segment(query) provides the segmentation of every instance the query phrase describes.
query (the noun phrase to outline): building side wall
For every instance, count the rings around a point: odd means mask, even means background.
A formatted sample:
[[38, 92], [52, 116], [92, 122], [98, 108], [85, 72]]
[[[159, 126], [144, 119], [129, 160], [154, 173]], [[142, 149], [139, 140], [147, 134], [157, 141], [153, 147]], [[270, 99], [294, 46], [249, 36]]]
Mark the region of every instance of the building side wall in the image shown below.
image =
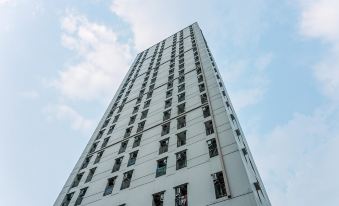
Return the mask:
[[[176, 60], [174, 74], [171, 113], [170, 120], [163, 121], [163, 114], [165, 107], [166, 93], [168, 89], [168, 81], [173, 38], [173, 35], [144, 51], [137, 56], [95, 131], [57, 199], [54, 206], [60, 206], [66, 195], [75, 192], [69, 205], [74, 205], [81, 188], [89, 187], [80, 205], [98, 206], [117, 205], [126, 204], [126, 206], [141, 205], [151, 205], [153, 194], [164, 191], [164, 205], [175, 205], [175, 194], [174, 187], [187, 183], [188, 195], [188, 205], [225, 205], [229, 206], [254, 205], [271, 205], [262, 185], [262, 193], [258, 193], [253, 183], [257, 181], [262, 184], [246, 142], [243, 135], [239, 137], [236, 130], [241, 128], [230, 118], [230, 114], [234, 114], [232, 105], [227, 106], [226, 102], [230, 102], [223, 84], [219, 84], [221, 80], [217, 78], [218, 71], [212, 58], [198, 24], [192, 24], [197, 46], [208, 99], [207, 104], [202, 104], [200, 97], [202, 93], [199, 89], [198, 75], [189, 27], [183, 29], [183, 36], [185, 71], [184, 75], [185, 79], [185, 113], [178, 115], [178, 105], [183, 102], [178, 102], [179, 69], [178, 64], [179, 46], [177, 41], [175, 56]], [[210, 174], [223, 171], [227, 187], [227, 196], [216, 199], [213, 182]], [[187, 166], [179, 170], [176, 169], [176, 153], [186, 149], [187, 159]], [[167, 167], [165, 176], [156, 177], [157, 160], [164, 158], [167, 157]], [[129, 126], [130, 117], [134, 115], [133, 111], [140, 96], [140, 91], [148, 75], [149, 78], [144, 86], [145, 91], [142, 96], [140, 105], [135, 122]], [[214, 138], [218, 140], [218, 156], [210, 158], [207, 141]], [[133, 169], [133, 176], [129, 187], [121, 191], [120, 187], [124, 173]], [[116, 177], [112, 194], [103, 197], [107, 179], [112, 177]], [[156, 76], [152, 97], [149, 107], [144, 109], [144, 104], [147, 100], [147, 93], [151, 84], [152, 76]], [[158, 66], [158, 71], [149, 68], [152, 58], [157, 59], [159, 55], [158, 51], [163, 44], [162, 56]], [[159, 155], [159, 141], [169, 138], [169, 144], [168, 151]], [[177, 145], [177, 134], [186, 130], [186, 144], [179, 147]], [[213, 121], [214, 133], [206, 136], [204, 122]], [[120, 157], [124, 157], [119, 171], [111, 173], [115, 160]], [[127, 166], [130, 152], [138, 151], [135, 165]], [[70, 188], [76, 176], [84, 171], [84, 175], [77, 187]], [[186, 126], [177, 130], [177, 118], [186, 116]], [[204, 118], [202, 109], [204, 105], [209, 105], [211, 109], [211, 116]], [[90, 169], [97, 167], [91, 182], [84, 183]], [[170, 121], [170, 133], [162, 135], [162, 125]], [[132, 148], [134, 138], [142, 133], [141, 142], [138, 147]], [[119, 155], [121, 143], [128, 140], [127, 150]], [[81, 167], [86, 157], [93, 155], [87, 167], [82, 170]], [[138, 123], [146, 120], [143, 132], [137, 132]], [[94, 164], [95, 157], [102, 151], [104, 151], [99, 163]], [[116, 109], [110, 116], [113, 107], [118, 108], [124, 100], [123, 108], [119, 113]], [[140, 119], [141, 112], [148, 109], [147, 119]], [[98, 146], [94, 153], [88, 153], [95, 142], [98, 142]], [[127, 128], [133, 126], [129, 137], [124, 137]], [[101, 148], [103, 141], [106, 137], [110, 138], [106, 146]], [[108, 130], [111, 125], [115, 125], [113, 132], [108, 134]], [[97, 139], [99, 132], [105, 130], [101, 138]], [[243, 150], [244, 146], [248, 150], [248, 154], [244, 155]], [[119, 119], [114, 124], [114, 117], [119, 114]], [[251, 167], [247, 166], [250, 159], [253, 163]], [[103, 129], [106, 120], [108, 125]]]

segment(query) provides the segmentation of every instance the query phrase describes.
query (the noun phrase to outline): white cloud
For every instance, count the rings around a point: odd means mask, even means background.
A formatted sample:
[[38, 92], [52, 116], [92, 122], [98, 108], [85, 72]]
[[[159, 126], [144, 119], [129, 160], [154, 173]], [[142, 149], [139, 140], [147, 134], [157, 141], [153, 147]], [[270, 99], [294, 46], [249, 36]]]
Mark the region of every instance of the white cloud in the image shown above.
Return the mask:
[[50, 120], [54, 120], [65, 121], [69, 123], [71, 125], [72, 129], [76, 130], [81, 131], [87, 134], [94, 128], [94, 122], [91, 120], [84, 117], [76, 111], [71, 107], [65, 104], [57, 104], [55, 105], [50, 105], [45, 108], [44, 108], [43, 112], [46, 114], [48, 119]]
[[247, 136], [257, 164], [259, 168], [273, 205], [281, 206], [286, 205], [294, 206], [305, 205], [311, 206], [316, 205], [337, 205], [339, 201], [339, 190], [336, 189], [339, 183], [339, 179], [335, 178], [339, 172], [339, 166], [334, 162], [339, 155], [338, 146], [339, 148], [339, 128], [336, 126], [339, 119], [339, 112], [333, 109], [329, 106], [318, 110], [311, 115], [295, 114], [293, 118], [285, 124], [277, 126], [270, 132], [265, 135], [259, 135], [255, 132]]
[[69, 65], [59, 73], [59, 78], [53, 82], [53, 85], [61, 92], [62, 96], [71, 99], [91, 100], [96, 99], [100, 99], [111, 95], [118, 86], [122, 80], [124, 75], [128, 70], [131, 58], [131, 53], [129, 45], [120, 43], [117, 33], [105, 25], [91, 22], [84, 16], [68, 12], [66, 16], [62, 20], [62, 44], [67, 48], [75, 52], [77, 59], [75, 63]]
[[327, 52], [323, 58], [314, 68], [314, 74], [316, 79], [317, 79], [324, 94], [332, 100], [339, 101], [339, 97], [336, 92], [339, 90], [339, 1], [335, 0], [321, 0], [319, 1], [308, 1], [301, 3], [301, 9], [300, 30], [302, 35], [309, 38], [317, 38], [328, 44], [329, 48]]
[[302, 3], [301, 26], [301, 32], [306, 36], [323, 38], [330, 41], [337, 40], [339, 39], [339, 1], [335, 0], [320, 0], [316, 1], [312, 0], [313, 1], [307, 1]]

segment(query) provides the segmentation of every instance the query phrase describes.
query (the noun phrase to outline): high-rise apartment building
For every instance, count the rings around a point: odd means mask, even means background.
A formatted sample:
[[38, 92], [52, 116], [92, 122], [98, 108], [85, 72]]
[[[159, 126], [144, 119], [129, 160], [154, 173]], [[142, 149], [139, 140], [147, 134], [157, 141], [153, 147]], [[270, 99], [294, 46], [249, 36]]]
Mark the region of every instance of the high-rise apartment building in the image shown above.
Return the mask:
[[85, 149], [53, 206], [83, 205], [96, 206], [202, 206], [210, 205], [217, 206], [241, 206], [270, 205], [270, 203], [233, 108], [214, 60], [198, 24], [194, 23], [137, 55], [137, 56]]

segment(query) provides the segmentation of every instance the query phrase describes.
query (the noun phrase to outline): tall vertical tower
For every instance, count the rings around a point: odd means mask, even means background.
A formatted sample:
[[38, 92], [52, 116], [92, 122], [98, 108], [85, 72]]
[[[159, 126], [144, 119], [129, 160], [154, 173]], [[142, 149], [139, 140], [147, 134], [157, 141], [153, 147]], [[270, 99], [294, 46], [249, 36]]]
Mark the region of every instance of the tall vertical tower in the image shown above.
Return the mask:
[[241, 206], [270, 205], [270, 203], [233, 108], [214, 60], [198, 24], [194, 23], [137, 55], [132, 65], [71, 174], [53, 206], [83, 205], [94, 206], [204, 206], [208, 205], [219, 206]]

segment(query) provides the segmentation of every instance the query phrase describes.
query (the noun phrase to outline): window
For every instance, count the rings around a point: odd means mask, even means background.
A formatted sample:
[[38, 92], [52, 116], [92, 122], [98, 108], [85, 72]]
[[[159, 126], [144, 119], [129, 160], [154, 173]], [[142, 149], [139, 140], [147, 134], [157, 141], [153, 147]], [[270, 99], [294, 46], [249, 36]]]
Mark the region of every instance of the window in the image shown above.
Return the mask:
[[74, 194], [74, 192], [70, 193], [68, 193], [65, 197], [61, 205], [62, 206], [68, 206]]
[[205, 125], [206, 135], [210, 135], [210, 134], [214, 133], [213, 124], [211, 120], [208, 121], [204, 123]]
[[113, 178], [109, 178], [107, 182], [106, 188], [105, 188], [103, 196], [104, 196], [108, 195], [112, 193], [116, 177], [111, 177]]
[[178, 78], [178, 82], [179, 84], [184, 82], [185, 81], [185, 77], [183, 75]]
[[145, 124], [146, 121], [143, 121], [139, 123], [138, 124], [137, 132], [139, 132], [143, 131]]
[[115, 125], [114, 125], [110, 126], [110, 127], [107, 134], [111, 134], [113, 132]]
[[130, 166], [135, 164], [138, 152], [139, 151], [135, 151], [131, 153], [130, 154], [129, 160], [127, 166]]
[[168, 82], [167, 87], [167, 89], [169, 89], [173, 87], [173, 82], [171, 81], [172, 82]]
[[171, 109], [167, 110], [163, 113], [163, 121], [170, 119], [171, 115]]
[[143, 82], [145, 83], [142, 83], [142, 87], [140, 88], [144, 89], [146, 86], [147, 82]]
[[204, 106], [202, 107], [204, 119], [205, 118], [210, 116], [210, 110], [208, 105], [206, 106]]
[[134, 148], [140, 145], [141, 139], [141, 135], [136, 136], [134, 137], [133, 148]]
[[162, 130], [161, 134], [162, 136], [168, 134], [170, 131], [170, 122], [167, 123], [162, 125]]
[[184, 74], [185, 70], [184, 69], [184, 64], [180, 64], [182, 65], [179, 65], [179, 76], [185, 75]]
[[164, 192], [160, 192], [152, 195], [153, 197], [153, 199], [152, 206], [163, 206], [164, 204]]
[[178, 102], [184, 101], [185, 99], [185, 93], [183, 92], [184, 93], [180, 93], [178, 96]]
[[166, 98], [168, 98], [172, 96], [172, 94], [173, 90], [168, 90], [166, 93]]
[[132, 178], [133, 170], [131, 170], [129, 171], [124, 173], [122, 182], [121, 186], [121, 190], [129, 187], [130, 185], [130, 183]]
[[182, 168], [186, 167], [187, 163], [186, 158], [186, 150], [176, 153], [176, 170], [178, 170]]
[[125, 105], [121, 105], [120, 107], [119, 105], [118, 113], [121, 112], [124, 106]]
[[101, 146], [101, 148], [102, 148], [106, 147], [109, 141], [110, 137], [106, 137], [108, 138], [105, 138]]
[[185, 84], [182, 84], [178, 86], [178, 92], [181, 92], [185, 90]]
[[212, 175], [214, 185], [215, 193], [217, 199], [222, 197], [226, 196], [226, 189], [223, 176], [222, 172], [218, 172], [213, 174]]
[[121, 157], [116, 159], [115, 158], [115, 163], [113, 167], [112, 172], [115, 172], [119, 170], [123, 159], [123, 157]]
[[147, 94], [147, 97], [146, 98], [148, 99], [152, 97], [153, 91], [149, 91]]
[[156, 177], [158, 177], [166, 174], [167, 161], [167, 157], [166, 157], [164, 158], [163, 158], [159, 160], [157, 160], [157, 166], [156, 173]]
[[230, 107], [230, 105], [228, 101], [225, 102], [227, 107]]
[[185, 111], [185, 103], [183, 103], [177, 106], [178, 110], [178, 115], [184, 113]]
[[205, 85], [203, 83], [199, 85], [199, 91], [201, 92], [205, 91]]
[[186, 126], [186, 117], [184, 116], [177, 118], [177, 129], [180, 129]]
[[218, 153], [216, 141], [215, 139], [211, 139], [207, 141], [209, 153], [209, 155], [211, 158], [218, 155]]
[[144, 93], [145, 89], [141, 89], [139, 93], [139, 98], [141, 99]]
[[174, 79], [174, 75], [170, 75], [168, 78], [168, 81], [172, 81]]
[[71, 188], [76, 187], [78, 186], [84, 173], [84, 172], [81, 173], [76, 175], [75, 179], [72, 184], [71, 187]]
[[125, 132], [124, 138], [129, 137], [131, 135], [132, 129], [134, 127], [130, 126], [132, 127], [127, 128]]
[[108, 124], [110, 120], [111, 119], [107, 119], [107, 121], [106, 119], [102, 126], [102, 129], [106, 127]]
[[94, 164], [98, 163], [103, 155], [104, 151], [100, 151], [102, 152], [97, 153], [97, 155], [95, 159]]
[[119, 154], [123, 152], [125, 152], [126, 148], [127, 148], [128, 140], [123, 142], [122, 142], [119, 150]]
[[185, 185], [181, 185], [174, 188], [175, 190], [175, 206], [186, 206], [188, 205], [187, 200], [188, 200], [187, 193], [187, 184], [183, 184]]
[[100, 132], [99, 130], [98, 136], [97, 134], [96, 140], [100, 139], [102, 136], [105, 130], [101, 130]]
[[237, 122], [235, 116], [232, 114], [230, 114], [231, 119], [234, 125], [237, 125]]
[[200, 75], [198, 77], [198, 83], [199, 83], [203, 81], [203, 77], [204, 76]]
[[172, 68], [169, 70], [169, 74], [173, 74], [174, 72], [174, 68]]
[[133, 115], [135, 116], [130, 117], [129, 125], [133, 124], [135, 122], [136, 118], [137, 115]]
[[[179, 54], [182, 54], [184, 51], [183, 47], [179, 47]], [[179, 60], [179, 64], [183, 62], [184, 62], [183, 58], [182, 60]]]
[[179, 76], [184, 74], [184, 63], [180, 64], [179, 63], [179, 68], [180, 72], [179, 70]]
[[184, 131], [177, 134], [177, 147], [179, 147], [186, 144], [186, 131]]
[[89, 163], [92, 156], [93, 155], [86, 157], [81, 167], [81, 169], [83, 169], [87, 167]]
[[[152, 78], [151, 80], [151, 84], [155, 83], [156, 79], [157, 78]], [[155, 73], [157, 72], [153, 73], [153, 77], [156, 77], [157, 73]], [[154, 86], [153, 85], [153, 87], [154, 87]]]
[[165, 109], [171, 107], [172, 101], [172, 99], [169, 99], [165, 101]]
[[114, 118], [113, 123], [117, 122], [118, 118], [119, 120], [119, 115], [116, 115]]
[[95, 144], [94, 142], [89, 152], [90, 153], [94, 152], [95, 151], [97, 146], [99, 142], [95, 142]]
[[140, 119], [142, 120], [142, 119], [146, 118], [148, 113], [148, 109], [143, 111], [142, 111]]
[[96, 167], [95, 167], [91, 169], [90, 168], [89, 173], [85, 181], [85, 183], [90, 182], [92, 179], [96, 170]]
[[196, 70], [198, 75], [201, 74], [201, 68], [197, 67], [197, 69]]
[[137, 113], [139, 108], [139, 104], [138, 106], [135, 106], [133, 110], [133, 114]]
[[200, 95], [202, 105], [203, 104], [207, 103], [207, 96], [205, 92], [204, 94]]
[[76, 200], [75, 205], [74, 203], [75, 206], [80, 205], [83, 199], [83, 198], [85, 195], [88, 188], [88, 187], [84, 188], [83, 188], [80, 190], [78, 198]]
[[169, 138], [165, 138], [167, 139], [164, 139], [159, 142], [160, 144], [159, 150], [159, 154], [160, 154], [164, 153], [168, 151]]
[[141, 102], [142, 98], [143, 97], [138, 97], [136, 103], [137, 104], [139, 104]]
[[144, 109], [149, 107], [150, 105], [151, 100], [146, 100], [148, 101], [145, 101], [144, 105]]

